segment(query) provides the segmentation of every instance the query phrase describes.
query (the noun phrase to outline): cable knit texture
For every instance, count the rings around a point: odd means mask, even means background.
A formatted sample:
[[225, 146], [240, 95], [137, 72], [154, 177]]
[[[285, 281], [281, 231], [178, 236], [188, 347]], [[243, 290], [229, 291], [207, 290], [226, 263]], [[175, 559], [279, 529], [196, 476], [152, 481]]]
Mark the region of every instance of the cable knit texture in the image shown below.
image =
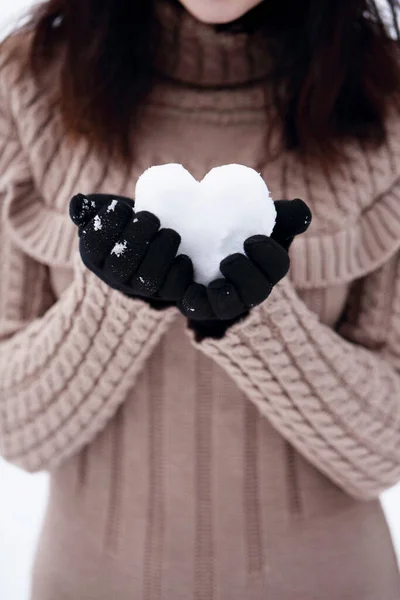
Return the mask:
[[[160, 2], [161, 32], [157, 82], [140, 112], [139, 124], [133, 134], [137, 153], [129, 170], [100, 156], [84, 139], [72, 145], [66, 136], [57, 106], [23, 66], [30, 34], [21, 34], [7, 41], [0, 51], [0, 452], [7, 459], [28, 470], [51, 470], [50, 500], [36, 558], [32, 587], [32, 600], [132, 600], [300, 600], [323, 599], [399, 600], [400, 590], [395, 555], [377, 496], [400, 479], [400, 116], [393, 110], [387, 117], [388, 140], [377, 150], [352, 141], [345, 143], [343, 163], [329, 170], [321, 163], [283, 151], [268, 88], [268, 59], [260, 34], [219, 33]], [[136, 179], [147, 166], [179, 161], [199, 179], [214, 166], [238, 161], [261, 171], [275, 199], [303, 197], [315, 215], [311, 229], [292, 244], [290, 275], [277, 286], [268, 300], [220, 339], [195, 342], [177, 310], [156, 311], [109, 288], [84, 268], [77, 253], [77, 231], [68, 218], [68, 201], [74, 193], [106, 192], [134, 196]]]

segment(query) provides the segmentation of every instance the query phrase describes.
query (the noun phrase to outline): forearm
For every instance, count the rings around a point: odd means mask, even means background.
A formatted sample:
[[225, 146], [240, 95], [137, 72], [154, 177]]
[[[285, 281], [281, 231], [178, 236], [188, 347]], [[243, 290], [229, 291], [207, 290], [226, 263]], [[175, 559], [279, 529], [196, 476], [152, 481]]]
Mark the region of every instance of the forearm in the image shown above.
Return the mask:
[[29, 470], [50, 469], [90, 441], [106, 424], [133, 385], [142, 365], [175, 315], [174, 310], [157, 311], [140, 301], [133, 300], [110, 288], [78, 262], [74, 282], [57, 303], [44, 316], [0, 344], [0, 451], [5, 458]]
[[288, 440], [313, 464], [349, 493], [360, 498], [377, 497], [381, 491], [400, 480], [400, 377], [390, 364], [376, 353], [348, 342], [327, 327], [323, 326], [299, 299], [287, 280], [277, 286], [270, 298], [245, 321], [231, 329], [222, 340], [205, 340], [197, 346], [222, 366], [281, 434]]

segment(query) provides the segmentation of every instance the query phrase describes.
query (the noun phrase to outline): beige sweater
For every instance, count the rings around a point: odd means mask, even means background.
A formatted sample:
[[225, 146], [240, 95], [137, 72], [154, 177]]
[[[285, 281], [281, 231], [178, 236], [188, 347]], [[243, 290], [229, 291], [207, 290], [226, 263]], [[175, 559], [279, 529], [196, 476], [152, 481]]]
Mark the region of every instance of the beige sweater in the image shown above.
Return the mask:
[[[32, 592], [34, 600], [320, 600], [399, 600], [400, 591], [396, 561], [377, 495], [400, 480], [400, 117], [394, 113], [388, 117], [388, 141], [380, 150], [369, 150], [354, 141], [346, 144], [343, 165], [328, 171], [321, 165], [279, 150], [278, 133], [270, 129], [274, 112], [260, 79], [265, 73], [262, 43], [254, 36], [218, 34], [187, 16], [177, 25], [174, 15], [167, 15], [160, 56], [164, 76], [154, 87], [135, 133], [137, 156], [129, 171], [100, 157], [84, 140], [72, 146], [65, 138], [59, 113], [20, 65], [26, 42], [22, 37], [17, 53], [5, 46], [0, 53], [0, 451], [5, 458], [30, 471], [51, 470], [50, 500], [36, 561]], [[73, 193], [102, 191], [133, 196], [138, 175], [149, 165], [180, 161], [198, 178], [218, 164], [238, 162], [261, 170], [275, 198], [303, 197], [311, 206], [314, 218], [312, 228], [291, 246], [292, 271], [266, 302], [220, 340], [195, 343], [175, 308], [158, 312], [111, 289], [84, 268], [77, 252], [76, 230], [67, 217], [68, 203]], [[179, 61], [163, 61], [174, 42], [179, 33]], [[267, 134], [271, 137], [270, 150], [264, 151]]]

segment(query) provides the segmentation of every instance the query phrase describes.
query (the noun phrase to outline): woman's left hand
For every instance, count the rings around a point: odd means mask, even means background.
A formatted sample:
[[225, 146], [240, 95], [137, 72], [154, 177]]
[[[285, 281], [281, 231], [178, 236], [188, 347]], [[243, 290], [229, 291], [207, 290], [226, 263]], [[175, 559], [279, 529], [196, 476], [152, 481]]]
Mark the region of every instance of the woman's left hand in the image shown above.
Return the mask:
[[189, 320], [190, 327], [195, 330], [198, 340], [207, 337], [221, 338], [228, 328], [247, 314], [249, 310], [265, 301], [276, 284], [287, 274], [290, 264], [288, 250], [295, 236], [306, 231], [311, 222], [311, 212], [307, 205], [300, 198], [291, 201], [285, 200], [276, 201], [277, 218], [274, 230], [270, 237], [259, 235], [248, 238], [244, 244], [245, 254], [238, 253], [229, 256], [221, 262], [220, 269], [223, 277], [215, 280], [206, 286], [194, 283], [189, 287], [178, 307]]

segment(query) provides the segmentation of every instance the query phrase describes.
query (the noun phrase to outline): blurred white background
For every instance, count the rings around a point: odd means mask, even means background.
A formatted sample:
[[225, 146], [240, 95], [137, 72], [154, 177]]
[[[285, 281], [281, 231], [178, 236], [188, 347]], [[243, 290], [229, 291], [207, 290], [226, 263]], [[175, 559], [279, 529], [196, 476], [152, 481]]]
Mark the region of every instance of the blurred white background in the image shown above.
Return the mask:
[[[0, 600], [28, 600], [29, 576], [35, 546], [46, 503], [48, 484], [47, 476], [43, 474], [29, 475], [7, 464], [0, 459]], [[382, 500], [399, 556], [400, 556], [400, 485], [385, 494]], [[28, 7], [31, 3], [26, 0], [0, 0], [0, 37], [6, 33], [13, 25], [18, 15]]]

